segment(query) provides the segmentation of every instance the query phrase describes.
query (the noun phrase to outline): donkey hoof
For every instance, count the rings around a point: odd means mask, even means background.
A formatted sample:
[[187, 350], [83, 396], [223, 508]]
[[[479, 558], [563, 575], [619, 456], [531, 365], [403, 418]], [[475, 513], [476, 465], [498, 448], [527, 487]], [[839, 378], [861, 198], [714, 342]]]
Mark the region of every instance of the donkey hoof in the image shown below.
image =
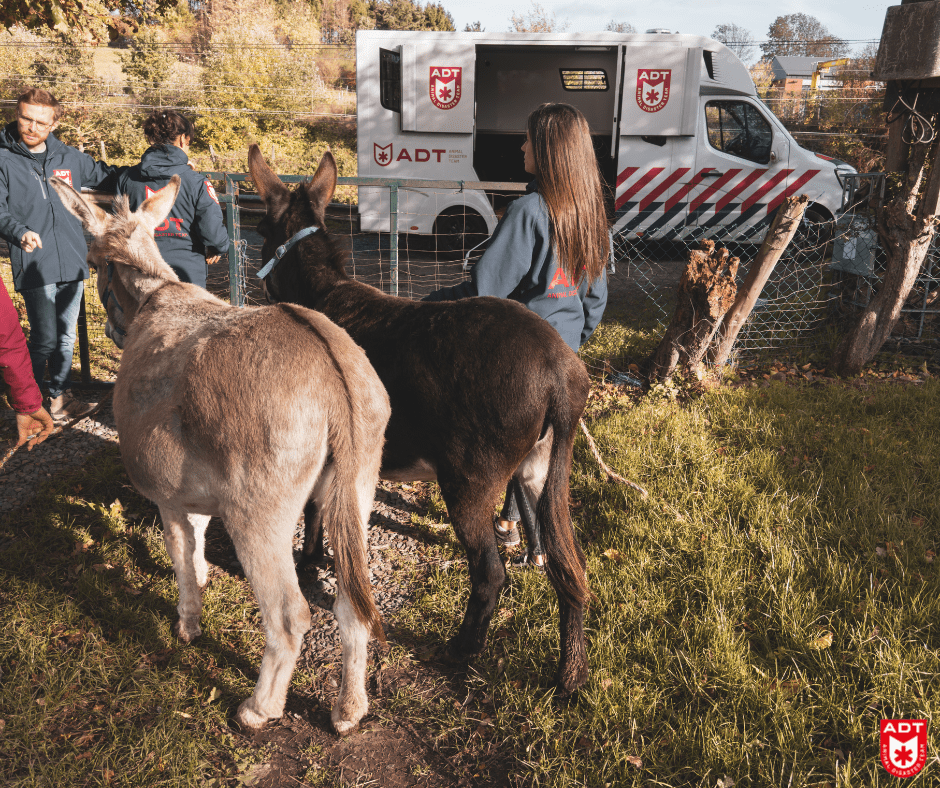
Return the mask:
[[565, 676], [559, 676], [556, 680], [556, 690], [554, 698], [556, 703], [562, 703], [569, 705], [577, 700], [581, 689], [588, 680], [590, 675], [590, 670], [584, 669], [573, 675]]
[[333, 722], [333, 726], [339, 736], [346, 736], [355, 733], [359, 728], [359, 721], [344, 720], [334, 721]]
[[576, 689], [571, 691], [566, 692], [563, 688], [559, 687], [553, 697], [551, 702], [553, 707], [557, 710], [563, 710], [577, 705], [581, 695], [580, 689]]
[[188, 644], [201, 635], [201, 629], [198, 623], [187, 623], [181, 618], [175, 626], [175, 633], [183, 642]]
[[255, 731], [263, 727], [272, 718], [266, 715], [259, 714], [251, 708], [252, 699], [249, 699], [241, 703], [235, 716], [236, 722], [244, 729]]
[[455, 637], [446, 643], [444, 647], [440, 649], [438, 656], [442, 661], [450, 663], [466, 663], [473, 659], [479, 653], [481, 649], [473, 650], [469, 650]]

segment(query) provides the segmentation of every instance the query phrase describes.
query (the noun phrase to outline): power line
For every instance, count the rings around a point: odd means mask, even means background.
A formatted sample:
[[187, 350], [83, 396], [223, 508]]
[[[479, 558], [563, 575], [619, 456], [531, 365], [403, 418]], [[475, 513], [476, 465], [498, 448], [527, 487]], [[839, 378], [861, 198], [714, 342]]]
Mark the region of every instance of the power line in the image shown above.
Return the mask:
[[[154, 48], [211, 50], [215, 48], [226, 49], [236, 48], [243, 49], [306, 49], [343, 51], [348, 53], [354, 51], [355, 47], [350, 45], [319, 43], [314, 44], [298, 43], [273, 44], [234, 42], [212, 42], [196, 45], [185, 42], [148, 42], [145, 46]], [[834, 39], [771, 39], [723, 43], [730, 48], [739, 48], [747, 46], [761, 46], [770, 44], [791, 46], [802, 45], [830, 46], [840, 44], [859, 44], [880, 43], [880, 38], [872, 39]], [[131, 50], [136, 46], [132, 43], [119, 47], [102, 46], [86, 43], [74, 43], [42, 40], [37, 42], [0, 42], [0, 47], [25, 48], [34, 47], [93, 49]]]

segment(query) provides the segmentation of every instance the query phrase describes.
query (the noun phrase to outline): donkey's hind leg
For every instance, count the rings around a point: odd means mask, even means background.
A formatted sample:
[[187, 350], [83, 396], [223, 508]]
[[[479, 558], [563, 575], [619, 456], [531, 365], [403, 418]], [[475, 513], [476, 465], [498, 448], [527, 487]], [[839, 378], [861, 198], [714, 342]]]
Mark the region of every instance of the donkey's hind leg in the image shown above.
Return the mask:
[[360, 620], [352, 606], [344, 588], [344, 584], [340, 581], [337, 588], [337, 596], [334, 610], [342, 646], [342, 674], [340, 692], [331, 714], [331, 721], [338, 734], [344, 735], [353, 731], [368, 710], [368, 700], [365, 688], [365, 681], [369, 632], [367, 626]]
[[451, 659], [466, 660], [481, 652], [485, 646], [488, 627], [506, 579], [505, 567], [497, 549], [492, 523], [492, 512], [506, 483], [504, 479], [472, 479], [468, 482], [451, 480], [458, 474], [439, 473], [440, 486], [456, 535], [466, 550], [471, 587], [464, 618], [456, 635], [447, 644], [447, 654]]
[[265, 627], [266, 641], [258, 681], [252, 696], [241, 704], [236, 715], [239, 724], [250, 729], [257, 729], [273, 718], [279, 718], [283, 712], [290, 680], [302, 646], [303, 638], [310, 625], [311, 617], [308, 604], [300, 590], [293, 561], [292, 536], [300, 505], [293, 515], [278, 514], [275, 522], [261, 523], [250, 517], [228, 518], [226, 525], [235, 545], [237, 555], [256, 597]]
[[178, 620], [175, 633], [185, 642], [190, 642], [201, 634], [200, 624], [202, 605], [202, 592], [207, 582], [208, 568], [204, 555], [205, 533], [210, 517], [206, 515], [193, 514], [161, 504], [160, 509], [166, 546], [174, 567], [179, 589]]
[[312, 568], [315, 574], [314, 580], [318, 574], [317, 567], [323, 563], [324, 557], [323, 516], [323, 508], [328, 490], [335, 477], [335, 465], [330, 461], [324, 467], [304, 508], [305, 531], [303, 547], [297, 565], [297, 571], [303, 571]]

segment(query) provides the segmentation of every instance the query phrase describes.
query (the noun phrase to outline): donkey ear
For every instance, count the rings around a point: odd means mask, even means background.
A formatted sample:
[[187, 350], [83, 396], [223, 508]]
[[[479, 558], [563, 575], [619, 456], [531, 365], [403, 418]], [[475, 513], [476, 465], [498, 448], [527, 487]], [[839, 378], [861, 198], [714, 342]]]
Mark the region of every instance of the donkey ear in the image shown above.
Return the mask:
[[249, 162], [249, 171], [254, 184], [267, 207], [276, 209], [289, 201], [290, 193], [288, 189], [267, 164], [257, 144], [252, 144], [249, 148], [248, 158]]
[[167, 185], [156, 192], [142, 203], [136, 212], [152, 233], [157, 226], [163, 223], [170, 211], [179, 193], [181, 182], [180, 175], [173, 175]]
[[110, 215], [100, 208], [86, 199], [65, 181], [54, 176], [49, 179], [51, 185], [68, 211], [78, 218], [82, 224], [93, 236], [98, 237], [104, 233], [109, 223]]
[[328, 149], [323, 156], [316, 172], [310, 181], [304, 183], [304, 188], [315, 214], [321, 219], [335, 191], [337, 180], [337, 166], [332, 153]]

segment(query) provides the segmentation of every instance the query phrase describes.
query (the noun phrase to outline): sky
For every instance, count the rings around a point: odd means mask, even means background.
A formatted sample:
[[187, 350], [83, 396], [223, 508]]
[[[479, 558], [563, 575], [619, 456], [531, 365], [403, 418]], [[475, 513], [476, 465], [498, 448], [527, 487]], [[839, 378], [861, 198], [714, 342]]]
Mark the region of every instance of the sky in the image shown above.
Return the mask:
[[[728, 0], [720, 3], [697, 0], [615, 0], [609, 3], [602, 0], [541, 0], [542, 7], [555, 14], [557, 22], [570, 22], [567, 32], [582, 32], [602, 30], [611, 19], [632, 24], [641, 33], [651, 28], [667, 28], [677, 32], [710, 36], [717, 24], [734, 23], [750, 31], [756, 41], [766, 40], [769, 26], [777, 16], [802, 12], [816, 17], [835, 35], [846, 40], [879, 40], [887, 8], [900, 2], [873, 2], [869, 0], [821, 0], [817, 2], [755, 2], [751, 0]], [[478, 21], [487, 32], [507, 32], [510, 27], [510, 17], [513, 12], [524, 14], [532, 9], [533, 0], [481, 0], [450, 2], [444, 0], [443, 5], [453, 16], [457, 30], [463, 30], [466, 24]]]

